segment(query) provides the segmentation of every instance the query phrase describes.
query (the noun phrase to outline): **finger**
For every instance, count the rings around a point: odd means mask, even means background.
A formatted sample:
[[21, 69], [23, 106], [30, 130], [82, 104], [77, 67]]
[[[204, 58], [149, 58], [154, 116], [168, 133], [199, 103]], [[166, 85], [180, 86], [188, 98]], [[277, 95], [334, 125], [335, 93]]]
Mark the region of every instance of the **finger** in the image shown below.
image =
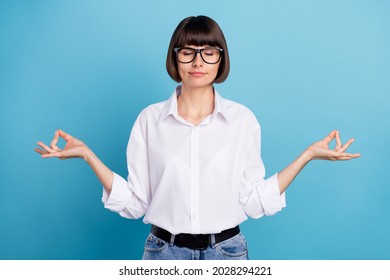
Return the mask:
[[36, 148], [33, 150], [42, 155], [44, 154], [47, 154], [48, 152], [38, 148]]
[[334, 150], [337, 151], [339, 150], [337, 149], [340, 149], [342, 145], [341, 143], [340, 134], [338, 130], [337, 130], [335, 134], [336, 141], [336, 145]]
[[73, 137], [65, 132], [59, 129], [60, 130], [57, 130], [59, 134], [59, 136], [63, 138], [67, 141], [70, 141]]
[[38, 142], [37, 144], [45, 150], [50, 153], [52, 153], [57, 152], [42, 142]]
[[55, 157], [61, 159], [61, 160], [66, 159], [74, 158], [78, 158], [78, 156], [76, 156], [71, 153], [67, 150], [62, 150], [62, 151], [51, 153], [45, 154], [41, 156], [44, 158], [51, 158]]
[[57, 158], [66, 157], [68, 156], [68, 152], [65, 150], [63, 150], [61, 151], [43, 154], [42, 157], [43, 158], [51, 158], [55, 157]]
[[349, 154], [346, 156], [341, 156], [334, 159], [336, 160], [349, 160], [360, 157], [362, 155], [358, 154]]
[[335, 134], [336, 130], [334, 130], [326, 136], [322, 141], [326, 143], [327, 144], [329, 144], [335, 136]]
[[335, 159], [352, 158], [360, 157], [361, 155], [357, 153], [354, 154], [342, 152], [335, 152], [334, 157]]
[[58, 157], [56, 158], [63, 156], [59, 153], [61, 152], [56, 152], [52, 153], [47, 153], [42, 155], [42, 158], [49, 158]]
[[60, 150], [57, 145], [59, 135], [59, 131], [57, 130], [54, 135], [54, 137], [50, 145], [51, 148], [58, 151]]
[[347, 141], [348, 142], [344, 144], [338, 151], [339, 152], [345, 152], [348, 148], [355, 140], [356, 139], [352, 138], [351, 139]]
[[345, 158], [345, 159], [350, 158], [357, 157], [361, 155], [359, 154], [351, 154], [343, 152], [339, 152], [331, 150], [328, 150], [327, 153], [319, 157], [319, 159], [329, 160], [333, 160], [333, 161]]

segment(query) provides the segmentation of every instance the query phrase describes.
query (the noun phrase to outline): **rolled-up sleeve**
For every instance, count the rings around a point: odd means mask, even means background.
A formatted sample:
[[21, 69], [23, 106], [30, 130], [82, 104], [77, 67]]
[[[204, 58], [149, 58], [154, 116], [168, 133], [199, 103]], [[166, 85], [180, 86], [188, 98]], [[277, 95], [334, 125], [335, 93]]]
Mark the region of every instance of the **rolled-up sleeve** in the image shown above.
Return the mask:
[[253, 218], [259, 218], [265, 215], [273, 215], [282, 210], [282, 208], [286, 207], [286, 200], [285, 193], [280, 194], [279, 183], [276, 174], [267, 179], [264, 179], [265, 173], [265, 169], [261, 157], [261, 145], [260, 126], [256, 120], [255, 126], [248, 142], [248, 147], [244, 164], [243, 177], [241, 185], [240, 199], [240, 203], [246, 215]]
[[103, 187], [102, 202], [104, 203], [104, 207], [119, 214], [123, 217], [131, 219], [137, 219], [143, 216], [147, 211], [150, 200], [149, 174], [147, 148], [143, 134], [141, 120], [139, 116], [133, 126], [127, 148], [127, 157], [128, 175], [127, 180], [114, 172], [114, 175], [111, 192], [109, 194]]

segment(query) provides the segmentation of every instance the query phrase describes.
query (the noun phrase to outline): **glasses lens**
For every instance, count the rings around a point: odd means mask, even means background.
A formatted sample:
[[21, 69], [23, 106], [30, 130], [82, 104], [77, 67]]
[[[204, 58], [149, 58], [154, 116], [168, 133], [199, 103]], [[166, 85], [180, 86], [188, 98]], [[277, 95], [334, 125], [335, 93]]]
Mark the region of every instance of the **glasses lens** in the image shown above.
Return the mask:
[[[206, 48], [200, 50], [202, 59], [207, 63], [212, 64], [213, 64], [217, 63], [220, 59], [220, 52], [218, 49], [212, 48]], [[186, 63], [192, 62], [194, 60], [197, 53], [196, 50], [189, 48], [182, 48], [177, 51], [177, 58], [179, 62]]]
[[178, 59], [178, 61], [183, 63], [187, 63], [191, 62], [194, 58], [196, 54], [196, 51], [192, 49], [186, 48], [181, 48], [183, 49], [179, 49], [177, 53]]
[[213, 64], [218, 62], [220, 58], [220, 52], [218, 49], [210, 48], [206, 48], [202, 50], [201, 53], [203, 60], [207, 63]]

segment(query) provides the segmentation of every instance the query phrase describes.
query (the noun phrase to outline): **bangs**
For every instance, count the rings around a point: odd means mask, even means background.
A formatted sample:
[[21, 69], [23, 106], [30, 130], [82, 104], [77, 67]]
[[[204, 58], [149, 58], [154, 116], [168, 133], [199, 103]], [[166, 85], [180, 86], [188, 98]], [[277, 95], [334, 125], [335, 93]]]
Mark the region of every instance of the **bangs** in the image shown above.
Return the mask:
[[186, 45], [202, 46], [206, 45], [216, 47], [222, 47], [224, 44], [217, 39], [221, 36], [215, 36], [218, 32], [209, 22], [204, 20], [200, 20], [199, 18], [195, 18], [190, 22], [186, 25], [183, 31], [177, 39], [177, 47], [183, 47]]

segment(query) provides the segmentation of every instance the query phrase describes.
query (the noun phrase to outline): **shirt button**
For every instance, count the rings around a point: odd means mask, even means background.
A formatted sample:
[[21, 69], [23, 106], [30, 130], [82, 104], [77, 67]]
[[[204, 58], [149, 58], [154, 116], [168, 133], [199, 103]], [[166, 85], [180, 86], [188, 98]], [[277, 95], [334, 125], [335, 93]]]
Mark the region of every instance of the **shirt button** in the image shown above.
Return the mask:
[[197, 219], [197, 215], [195, 213], [193, 216], [193, 219]]

